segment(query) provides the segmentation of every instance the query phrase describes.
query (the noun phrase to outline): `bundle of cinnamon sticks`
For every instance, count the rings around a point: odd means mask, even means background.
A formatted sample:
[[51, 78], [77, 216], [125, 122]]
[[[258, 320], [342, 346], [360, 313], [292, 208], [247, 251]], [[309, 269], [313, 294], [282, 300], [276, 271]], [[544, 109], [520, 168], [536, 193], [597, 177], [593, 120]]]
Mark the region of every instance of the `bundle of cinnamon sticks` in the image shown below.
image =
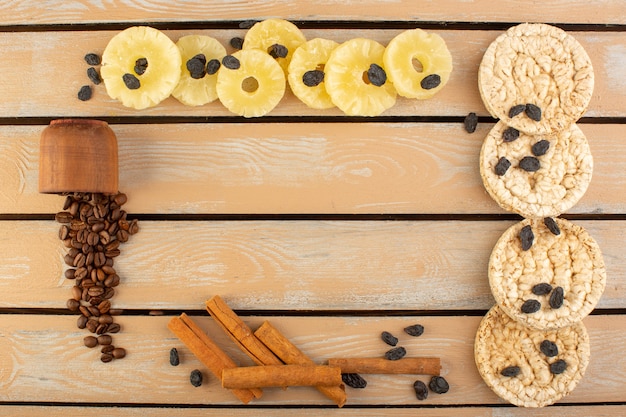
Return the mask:
[[218, 295], [206, 301], [206, 308], [211, 316], [225, 332], [254, 362], [256, 366], [239, 366], [201, 329], [184, 313], [170, 320], [168, 327], [190, 350], [222, 383], [223, 387], [229, 389], [245, 404], [262, 396], [262, 389], [268, 387], [309, 386], [314, 387], [340, 407], [345, 404], [347, 398], [341, 374], [351, 373], [408, 374], [439, 375], [441, 367], [439, 358], [427, 357], [403, 358], [394, 362], [383, 358], [341, 358], [329, 359], [327, 364], [319, 365], [303, 353], [266, 320], [254, 333]]

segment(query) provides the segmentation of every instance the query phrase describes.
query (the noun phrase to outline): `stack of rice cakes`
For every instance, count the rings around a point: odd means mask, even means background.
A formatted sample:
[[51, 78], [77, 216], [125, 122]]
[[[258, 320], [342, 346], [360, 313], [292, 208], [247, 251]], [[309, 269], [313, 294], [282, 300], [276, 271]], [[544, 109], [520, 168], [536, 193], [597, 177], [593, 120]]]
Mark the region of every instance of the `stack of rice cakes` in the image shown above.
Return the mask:
[[571, 392], [583, 376], [590, 357], [589, 337], [582, 320], [594, 309], [605, 288], [606, 272], [601, 252], [595, 240], [581, 227], [558, 216], [576, 204], [585, 192], [591, 180], [593, 161], [587, 139], [576, 123], [587, 107], [592, 95], [594, 80], [592, 64], [583, 47], [571, 35], [551, 25], [526, 23], [514, 26], [501, 35], [487, 48], [479, 69], [479, 91], [489, 113], [499, 120], [484, 140], [480, 156], [480, 172], [486, 190], [503, 209], [521, 215], [525, 219], [506, 230], [496, 243], [489, 261], [489, 282], [496, 304], [481, 321], [475, 340], [475, 359], [479, 373], [489, 387], [502, 398], [517, 406], [540, 407], [552, 404]]

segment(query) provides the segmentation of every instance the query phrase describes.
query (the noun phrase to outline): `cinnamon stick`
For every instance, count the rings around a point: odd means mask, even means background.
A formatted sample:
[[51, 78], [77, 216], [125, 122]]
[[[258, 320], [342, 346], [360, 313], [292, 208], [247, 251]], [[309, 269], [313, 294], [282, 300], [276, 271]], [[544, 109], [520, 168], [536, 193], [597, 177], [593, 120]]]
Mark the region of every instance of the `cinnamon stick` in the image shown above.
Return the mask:
[[[302, 352], [266, 320], [254, 333], [257, 338], [263, 343], [278, 357], [287, 364], [296, 365], [316, 365], [313, 361]], [[334, 402], [340, 407], [344, 406], [347, 398], [343, 384], [340, 383], [335, 386], [317, 386], [316, 389]]]
[[206, 308], [209, 313], [220, 326], [243, 351], [258, 365], [281, 365], [284, 363], [278, 358], [261, 342], [257, 338], [252, 331], [222, 299], [217, 295], [206, 301]]
[[332, 358], [327, 361], [330, 366], [336, 366], [340, 368], [342, 373], [381, 374], [408, 374], [431, 375], [440, 375], [441, 366], [440, 362], [440, 358], [432, 357], [405, 357], [399, 360], [392, 361], [385, 358], [371, 357], [369, 358]]
[[[212, 339], [201, 329], [184, 313], [179, 317], [174, 317], [168, 322], [168, 327], [190, 350], [216, 377], [221, 379], [223, 370], [237, 367], [230, 357], [218, 347]], [[257, 388], [253, 389], [233, 389], [232, 392], [245, 404], [256, 398], [260, 398], [262, 394], [262, 390]]]
[[342, 382], [340, 368], [323, 365], [263, 365], [261, 366], [255, 366], [232, 368], [224, 369], [222, 373], [222, 385], [225, 388], [236, 389], [244, 389], [258, 387], [313, 386], [336, 386]]

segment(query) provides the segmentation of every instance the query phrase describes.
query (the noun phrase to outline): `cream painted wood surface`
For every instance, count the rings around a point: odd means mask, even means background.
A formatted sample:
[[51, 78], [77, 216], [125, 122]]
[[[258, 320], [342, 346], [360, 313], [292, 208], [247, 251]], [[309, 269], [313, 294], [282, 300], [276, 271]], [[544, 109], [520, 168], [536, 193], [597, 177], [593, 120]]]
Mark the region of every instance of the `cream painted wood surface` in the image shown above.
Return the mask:
[[[111, 125], [118, 138], [120, 173], [120, 190], [128, 194], [130, 200], [125, 207], [130, 213], [400, 213], [465, 214], [505, 213], [486, 193], [478, 169], [478, 158], [483, 139], [493, 124], [483, 122], [474, 134], [468, 134], [460, 123], [264, 123], [125, 124]], [[0, 213], [54, 213], [62, 209], [62, 196], [38, 194], [38, 167], [40, 126], [0, 126]], [[589, 142], [594, 160], [593, 179], [586, 193], [568, 213], [618, 214], [626, 212], [626, 161], [623, 157], [626, 153], [626, 126], [622, 124], [580, 124]]]
[[[89, 52], [102, 53], [108, 42], [118, 31], [109, 31], [47, 32], [44, 37], [40, 32], [0, 32], [0, 54], [12, 58], [0, 61], [0, 90], [3, 94], [0, 110], [3, 117], [57, 117], [80, 116], [99, 117], [122, 116], [234, 116], [218, 101], [199, 107], [184, 106], [171, 96], [155, 107], [138, 112], [124, 107], [107, 96], [103, 83], [95, 87], [92, 99], [84, 103], [75, 96], [82, 85], [90, 84], [86, 74], [88, 66], [82, 58]], [[453, 73], [445, 88], [430, 100], [413, 100], [400, 98], [383, 116], [464, 116], [471, 112], [486, 116], [487, 112], [479, 97], [477, 85], [477, 69], [485, 49], [503, 31], [459, 30], [431, 30], [443, 37], [453, 57]], [[626, 113], [623, 103], [626, 96], [626, 82], [623, 76], [623, 69], [626, 63], [625, 32], [570, 32], [589, 53], [597, 75], [591, 103], [585, 117], [624, 117]], [[385, 45], [403, 30], [361, 30], [353, 29], [331, 30], [306, 30], [302, 31], [308, 39], [323, 37], [340, 42], [357, 37], [364, 37], [375, 40]], [[339, 109], [320, 110], [309, 109], [288, 91], [275, 109], [266, 116], [343, 116]], [[229, 41], [233, 36], [244, 36], [246, 31], [241, 30], [189, 30], [164, 32], [174, 41], [187, 34], [203, 34], [215, 37], [232, 53]], [[63, 50], [63, 60], [57, 59]], [[48, 62], [55, 62], [55, 65], [44, 65]], [[26, 78], [24, 74], [37, 74]]]
[[[514, 221], [421, 221], [413, 222], [347, 221], [270, 221], [216, 222], [182, 221], [158, 222], [142, 221], [139, 232], [121, 246], [121, 254], [114, 263], [122, 281], [112, 302], [114, 307], [129, 309], [203, 309], [205, 300], [216, 294], [229, 298], [232, 309], [251, 310], [437, 310], [488, 309], [493, 303], [487, 276], [489, 255], [497, 240]], [[0, 268], [0, 308], [64, 308], [73, 283], [63, 277], [65, 249], [57, 238], [58, 225], [54, 222], [0, 221], [0, 250], [6, 261]], [[598, 305], [602, 308], [626, 308], [626, 260], [622, 249], [626, 226], [623, 221], [576, 221], [597, 241], [603, 252], [608, 274], [607, 287]]]
[[327, 0], [315, 2], [303, 2], [284, 0], [268, 2], [260, 0], [250, 1], [241, 0], [218, 2], [205, 2], [201, 0], [184, 0], [166, 1], [160, 0], [122, 1], [109, 4], [91, 0], [55, 0], [46, 2], [43, 9], [39, 3], [15, 4], [11, 2], [4, 2], [0, 4], [4, 24], [60, 24], [75, 23], [171, 21], [211, 22], [225, 20], [255, 20], [273, 17], [302, 21], [345, 21], [362, 20], [382, 23], [400, 21], [507, 22], [520, 22], [529, 21], [575, 23], [623, 23], [622, 17], [626, 14], [626, 5], [619, 0], [602, 0], [591, 3], [583, 0], [560, 0], [540, 3], [517, 0], [507, 0], [495, 2], [487, 0], [456, 1], [452, 0], [424, 1], [399, 0], [383, 2], [370, 0], [358, 1]]
[[[220, 381], [205, 369], [166, 328], [168, 317], [142, 317], [120, 316], [118, 321], [123, 327], [123, 331], [114, 336], [114, 344], [128, 350], [127, 358], [106, 364], [99, 363], [97, 349], [88, 349], [81, 345], [84, 331], [71, 330], [76, 316], [24, 316], [2, 315], [0, 319], [0, 362], [4, 371], [0, 379], [0, 399], [7, 402], [18, 398], [22, 401], [65, 402], [70, 392], [72, 402], [132, 403], [138, 400], [156, 404], [187, 404], [240, 405], [239, 400], [228, 391], [221, 388]], [[367, 375], [368, 386], [361, 390], [347, 388], [347, 406], [489, 404], [493, 405], [504, 404], [482, 381], [474, 365], [473, 340], [481, 317], [327, 317], [322, 320], [314, 317], [243, 317], [253, 330], [267, 319], [306, 354], [319, 364], [331, 357], [380, 356], [390, 347], [380, 340], [381, 331], [386, 330], [395, 333], [410, 356], [441, 357], [442, 375], [450, 382], [450, 392], [440, 395], [432, 394], [422, 403], [418, 403], [412, 385], [417, 378], [428, 382], [429, 377], [410, 375]], [[584, 320], [591, 342], [591, 359], [584, 378], [563, 403], [625, 402], [626, 398], [626, 358], [622, 353], [626, 331], [626, 323], [620, 316], [590, 316]], [[262, 397], [248, 405], [277, 404], [299, 405], [316, 404], [336, 406], [311, 387], [291, 387], [286, 390], [265, 388]], [[249, 366], [253, 362], [240, 351], [211, 318], [205, 316], [193, 318], [240, 366]], [[206, 382], [196, 390], [189, 385], [189, 373], [196, 368], [205, 372]], [[422, 336], [413, 338], [402, 333], [402, 328], [417, 323], [423, 324], [425, 330]], [[181, 363], [177, 368], [169, 365], [169, 351], [173, 346], [181, 351]]]

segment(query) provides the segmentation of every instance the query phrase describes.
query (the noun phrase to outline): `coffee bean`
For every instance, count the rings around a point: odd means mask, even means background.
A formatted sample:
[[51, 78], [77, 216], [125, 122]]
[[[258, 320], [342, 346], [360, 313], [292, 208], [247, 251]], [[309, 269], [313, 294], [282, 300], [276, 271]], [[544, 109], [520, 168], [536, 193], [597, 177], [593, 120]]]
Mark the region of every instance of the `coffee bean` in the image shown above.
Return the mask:
[[111, 344], [107, 345], [104, 345], [101, 349], [101, 353], [112, 353], [115, 348], [115, 346]]
[[104, 334], [97, 337], [97, 340], [100, 345], [110, 345], [112, 342], [112, 338], [110, 335], [106, 335]]
[[108, 353], [101, 355], [101, 361], [105, 363], [111, 362], [114, 359], [112, 354]]
[[109, 327], [110, 325], [103, 323], [101, 323], [96, 326], [96, 328], [95, 333], [99, 335], [103, 335], [103, 334], [108, 332], [109, 331]]
[[[112, 324], [108, 325], [108, 332], [111, 333], [118, 333], [120, 330], [120, 325], [116, 323], [110, 323]], [[110, 311], [112, 311], [111, 309]]]
[[87, 347], [92, 348], [98, 345], [98, 340], [96, 337], [92, 336], [87, 336], [83, 339], [84, 341], [84, 345]]
[[102, 323], [106, 324], [110, 324], [113, 323], [113, 319], [111, 315], [107, 314], [102, 314], [99, 318], [98, 316], [98, 321], [101, 325]]
[[78, 310], [80, 306], [80, 302], [77, 300], [73, 298], [72, 299], [68, 299], [66, 303], [67, 307], [70, 311], [74, 312], [78, 311]]
[[77, 327], [80, 329], [85, 329], [88, 319], [87, 317], [81, 314], [77, 320]]
[[106, 313], [110, 310], [111, 304], [109, 300], [107, 299], [105, 299], [98, 304], [98, 309], [102, 315]]
[[72, 295], [73, 299], [77, 300], [81, 300], [82, 296], [82, 290], [78, 285], [77, 287], [76, 285], [72, 287]]
[[123, 348], [117, 347], [111, 352], [112, 356], [116, 359], [120, 359], [125, 357], [126, 355], [126, 350]]

